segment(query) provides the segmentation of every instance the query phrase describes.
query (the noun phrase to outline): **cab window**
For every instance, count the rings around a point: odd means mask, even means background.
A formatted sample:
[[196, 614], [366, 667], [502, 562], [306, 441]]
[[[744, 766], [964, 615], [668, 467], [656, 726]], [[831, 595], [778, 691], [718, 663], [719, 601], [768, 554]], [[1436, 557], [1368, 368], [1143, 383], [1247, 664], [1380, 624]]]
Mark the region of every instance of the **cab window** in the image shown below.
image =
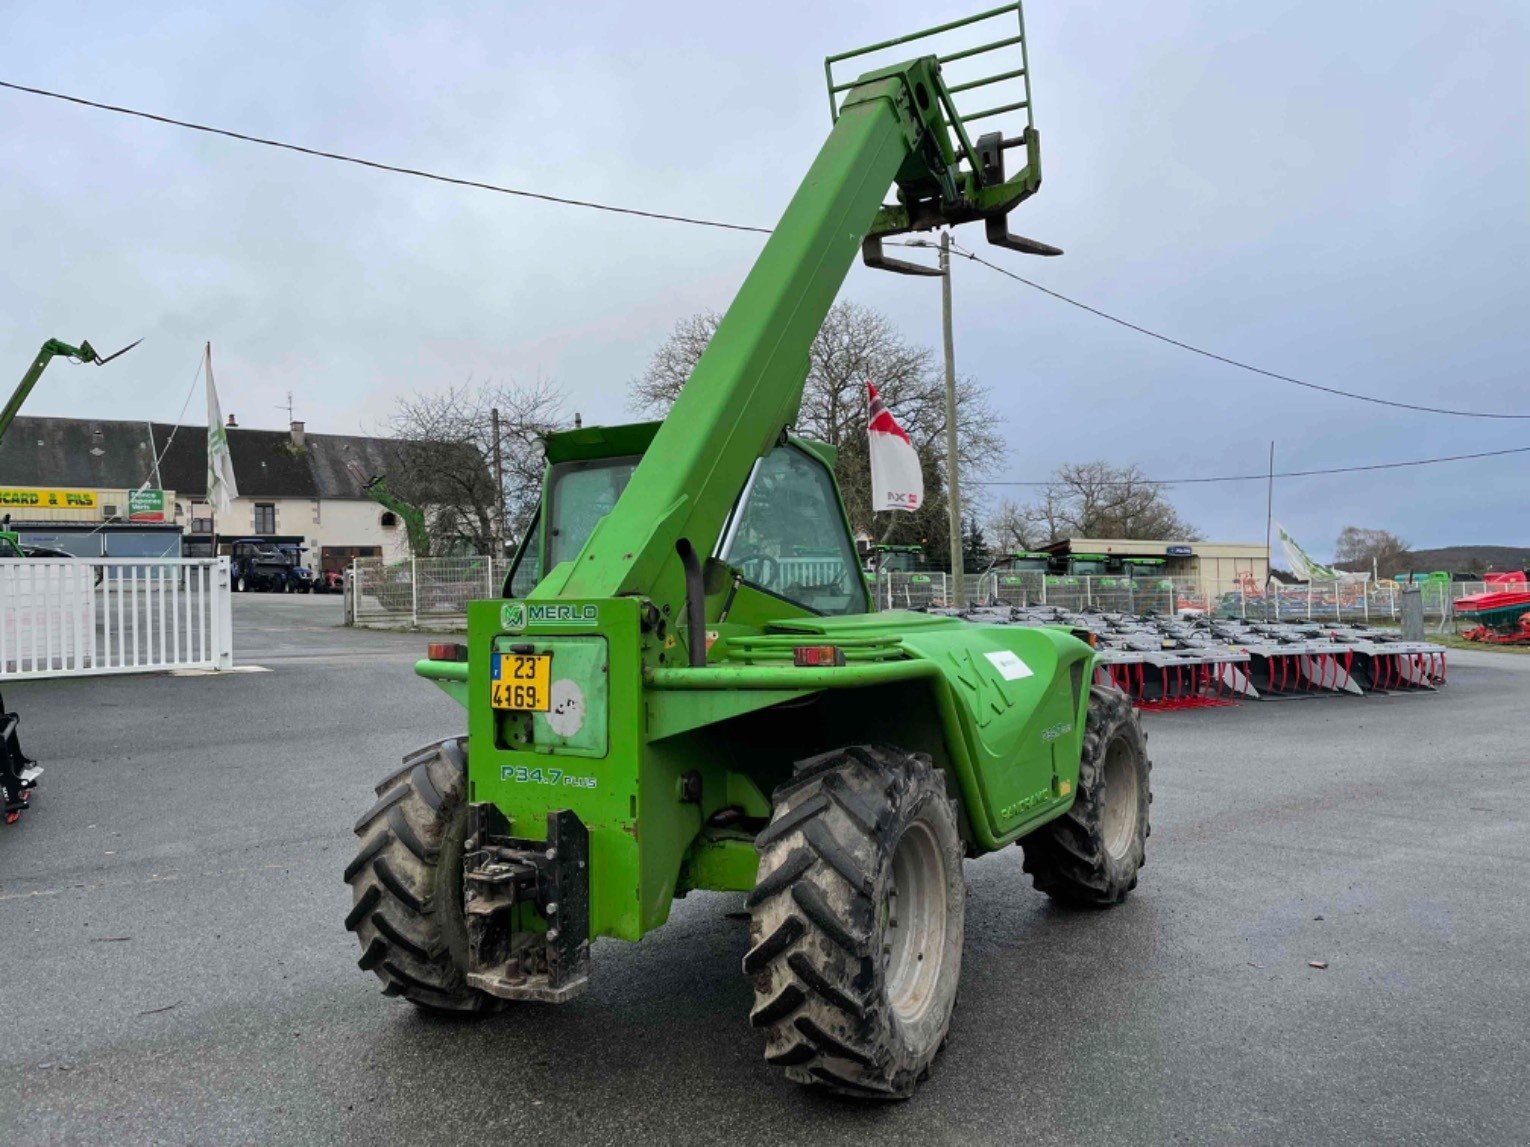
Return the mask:
[[867, 610], [864, 585], [831, 475], [821, 462], [792, 445], [778, 447], [757, 463], [742, 500], [726, 530], [719, 556], [739, 571], [749, 583], [821, 614], [858, 614]]
[[546, 571], [576, 558], [598, 524], [614, 507], [641, 459], [637, 456], [560, 463], [551, 467], [547, 476], [547, 530], [542, 529], [544, 515], [538, 510], [512, 563], [504, 589], [505, 595], [518, 598], [529, 595]]

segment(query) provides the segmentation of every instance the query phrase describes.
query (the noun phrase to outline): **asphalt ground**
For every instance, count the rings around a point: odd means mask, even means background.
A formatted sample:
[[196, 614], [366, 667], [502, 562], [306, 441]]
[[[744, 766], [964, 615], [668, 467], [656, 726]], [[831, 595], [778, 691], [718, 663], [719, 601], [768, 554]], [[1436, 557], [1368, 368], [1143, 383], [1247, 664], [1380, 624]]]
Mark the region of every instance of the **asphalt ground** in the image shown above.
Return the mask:
[[7, 685], [4, 698], [23, 715], [23, 746], [47, 767], [33, 811], [0, 835], [0, 1138], [5, 1143], [567, 1142], [894, 1143], [1508, 1143], [1530, 1138], [1530, 755], [1525, 736], [1530, 659], [1452, 653], [1452, 683], [1436, 695], [1293, 701], [1149, 716], [1155, 798], [1148, 864], [1129, 903], [1108, 912], [1063, 912], [1031, 889], [1016, 849], [971, 864], [964, 982], [948, 1048], [913, 1101], [886, 1106], [849, 1105], [795, 1088], [764, 1065], [739, 964], [747, 939], [738, 896], [698, 894], [676, 904], [671, 923], [638, 944], [597, 944], [593, 990], [560, 1010], [524, 1004], [484, 1021], [447, 1022], [380, 995], [342, 924], [351, 899], [340, 878], [374, 783], [411, 748], [462, 729], [460, 709], [408, 671], [424, 637], [340, 630], [338, 598], [235, 596], [237, 660], [271, 672], [188, 678], [148, 676]]

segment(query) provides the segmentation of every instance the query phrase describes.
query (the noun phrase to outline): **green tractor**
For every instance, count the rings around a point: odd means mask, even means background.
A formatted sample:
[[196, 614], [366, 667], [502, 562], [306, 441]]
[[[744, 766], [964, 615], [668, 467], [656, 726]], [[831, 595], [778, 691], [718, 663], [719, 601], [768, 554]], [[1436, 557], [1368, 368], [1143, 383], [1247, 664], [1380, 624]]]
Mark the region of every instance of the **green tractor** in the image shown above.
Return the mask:
[[[743, 963], [767, 1060], [793, 1080], [857, 1098], [905, 1098], [928, 1073], [948, 1033], [962, 962], [966, 894], [962, 862], [1018, 843], [1037, 888], [1066, 905], [1116, 905], [1135, 886], [1148, 830], [1149, 764], [1138, 718], [1124, 694], [1094, 685], [1093, 649], [1068, 630], [984, 625], [921, 613], [873, 612], [833, 473], [834, 449], [792, 434], [811, 342], [858, 250], [870, 266], [918, 274], [882, 250], [885, 236], [982, 220], [991, 242], [1035, 254], [1056, 250], [1008, 233], [1007, 213], [1039, 188], [1039, 138], [1031, 125], [1015, 140], [994, 132], [972, 143], [943, 76], [941, 58], [927, 55], [837, 84], [831, 65], [910, 37], [829, 60], [835, 126], [668, 416], [661, 424], [576, 428], [548, 436], [540, 508], [497, 599], [469, 602], [467, 644], [437, 644], [416, 668], [466, 707], [466, 733], [419, 750], [383, 780], [356, 826], [360, 847], [344, 874], [354, 894], [347, 925], [386, 992], [438, 1013], [485, 1013], [515, 1002], [567, 1003], [589, 987], [595, 939], [637, 940], [666, 922], [674, 899], [696, 889], [747, 894], [750, 941]], [[1023, 147], [1025, 165], [1006, 178], [1005, 150]], [[1023, 44], [1023, 27], [991, 47]], [[1018, 21], [1018, 3], [995, 11]]]

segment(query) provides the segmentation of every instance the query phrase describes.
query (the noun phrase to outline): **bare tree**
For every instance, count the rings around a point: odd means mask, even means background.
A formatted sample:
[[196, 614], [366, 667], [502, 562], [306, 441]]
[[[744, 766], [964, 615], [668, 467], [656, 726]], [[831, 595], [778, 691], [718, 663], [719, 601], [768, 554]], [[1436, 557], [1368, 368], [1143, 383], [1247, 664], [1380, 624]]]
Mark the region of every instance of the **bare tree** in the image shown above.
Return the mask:
[[[466, 544], [479, 553], [493, 553], [499, 531], [498, 512], [502, 500], [509, 537], [518, 537], [536, 508], [544, 464], [536, 439], [563, 422], [562, 396], [550, 381], [539, 379], [531, 383], [468, 382], [440, 391], [400, 397], [386, 425], [399, 444], [399, 472], [386, 475], [392, 492], [423, 509], [433, 542], [445, 548]], [[499, 414], [504, 483], [496, 498], [493, 468], [493, 417], [495, 408]]]
[[993, 538], [993, 550], [1000, 556], [1031, 549], [1030, 540], [1036, 529], [1025, 508], [1008, 498], [1002, 498], [988, 518], [987, 527]]
[[[928, 553], [945, 553], [948, 526], [945, 504], [944, 375], [934, 350], [906, 341], [884, 314], [843, 300], [831, 309], [810, 348], [807, 379], [795, 431], [838, 448], [836, 473], [853, 529], [884, 541], [922, 541]], [[866, 382], [873, 382], [919, 453], [925, 476], [925, 503], [917, 514], [887, 514], [873, 521], [867, 441]], [[653, 356], [643, 374], [631, 384], [630, 402], [635, 410], [654, 416], [664, 413], [677, 396], [715, 332], [721, 316], [711, 311], [683, 318]], [[957, 381], [959, 461], [963, 478], [978, 479], [993, 471], [1003, 457], [1004, 445], [987, 389], [969, 377]], [[964, 484], [964, 504], [973, 510], [981, 509], [982, 486]]]
[[1044, 544], [1071, 537], [1196, 540], [1199, 536], [1166, 499], [1162, 485], [1148, 480], [1136, 464], [1117, 468], [1101, 460], [1060, 466], [1037, 500], [1023, 508], [1022, 513], [1034, 536]]
[[1409, 543], [1388, 530], [1346, 526], [1337, 538], [1335, 549], [1335, 564], [1362, 569], [1390, 567], [1399, 563], [1408, 553]]

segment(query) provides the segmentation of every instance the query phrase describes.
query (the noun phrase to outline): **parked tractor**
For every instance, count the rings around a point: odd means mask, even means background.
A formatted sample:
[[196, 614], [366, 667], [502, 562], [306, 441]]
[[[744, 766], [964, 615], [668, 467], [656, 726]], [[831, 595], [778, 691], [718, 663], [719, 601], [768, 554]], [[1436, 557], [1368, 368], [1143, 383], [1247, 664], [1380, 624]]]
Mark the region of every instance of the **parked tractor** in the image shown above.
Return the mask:
[[242, 538], [230, 543], [230, 570], [233, 589], [237, 592], [260, 591], [282, 593], [310, 592], [313, 587], [313, 573], [302, 561], [303, 548], [293, 543], [277, 543], [261, 538]]
[[[664, 422], [574, 429], [548, 435], [541, 505], [497, 598], [467, 604], [467, 644], [437, 644], [416, 668], [466, 707], [466, 732], [419, 750], [383, 779], [356, 826], [360, 847], [344, 873], [354, 897], [346, 923], [386, 992], [438, 1013], [486, 1013], [511, 1003], [565, 1004], [589, 987], [595, 939], [637, 940], [666, 922], [674, 899], [696, 889], [743, 893], [751, 921], [744, 964], [766, 1060], [793, 1080], [856, 1098], [906, 1098], [929, 1072], [948, 1033], [961, 970], [967, 890], [962, 862], [1018, 844], [1036, 887], [1062, 904], [1092, 908], [1120, 903], [1136, 885], [1148, 830], [1149, 764], [1139, 719], [1123, 693], [1094, 685], [1093, 648], [1068, 630], [979, 624], [930, 614], [873, 611], [834, 475], [835, 448], [793, 434], [811, 343], [858, 251], [869, 266], [914, 275], [929, 270], [886, 253], [887, 237], [980, 221], [991, 243], [1034, 255], [1060, 252], [1009, 232], [1007, 215], [1040, 187], [1040, 141], [1032, 122], [1020, 4], [828, 60], [833, 129]], [[1011, 22], [1000, 39], [962, 57], [1015, 47], [1016, 57], [987, 79], [947, 85], [940, 56], [926, 55], [838, 82], [835, 64], [996, 17]], [[1005, 80], [1024, 81], [1024, 131], [970, 138], [967, 125], [995, 110], [961, 114], [952, 96]], [[1023, 164], [1006, 175], [1008, 153], [1018, 148]]]

